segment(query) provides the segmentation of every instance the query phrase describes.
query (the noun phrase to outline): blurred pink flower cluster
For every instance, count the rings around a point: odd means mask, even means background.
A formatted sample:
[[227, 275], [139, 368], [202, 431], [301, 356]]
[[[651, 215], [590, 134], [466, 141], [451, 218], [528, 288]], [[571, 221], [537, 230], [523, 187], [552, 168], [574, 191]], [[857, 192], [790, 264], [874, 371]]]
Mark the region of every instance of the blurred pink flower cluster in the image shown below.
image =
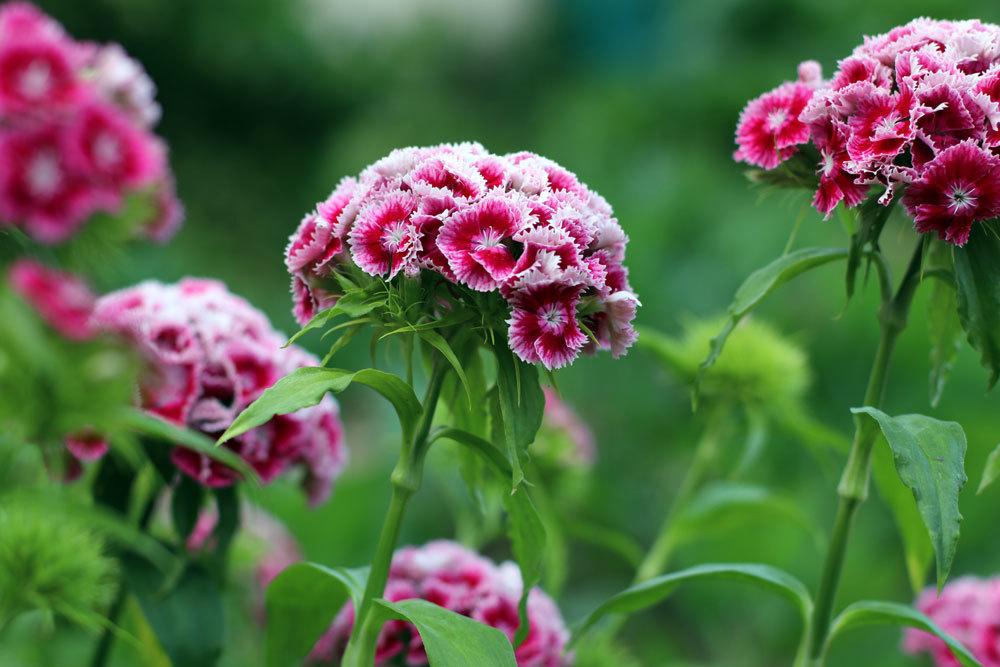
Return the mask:
[[411, 278], [427, 270], [477, 292], [499, 292], [510, 306], [509, 344], [522, 360], [555, 369], [571, 363], [584, 348], [595, 347], [581, 324], [593, 332], [597, 347], [610, 350], [615, 357], [623, 355], [637, 338], [631, 323], [638, 305], [623, 264], [627, 238], [607, 202], [557, 163], [529, 152], [498, 156], [473, 143], [422, 148], [399, 149], [365, 169], [358, 178], [344, 178], [330, 196], [305, 217], [286, 248], [286, 264], [293, 277], [294, 312], [300, 324], [308, 321], [317, 311], [334, 305], [338, 294], [325, 283], [341, 262], [352, 261], [368, 274], [390, 279], [401, 273]]
[[[421, 547], [406, 547], [397, 551], [393, 559], [384, 597], [389, 600], [423, 599], [501, 630], [512, 640], [519, 625], [518, 603], [522, 590], [520, 573], [515, 563], [507, 562], [498, 565], [456, 543], [444, 540], [431, 542]], [[526, 639], [514, 652], [519, 667], [560, 667], [570, 664], [570, 658], [564, 654], [569, 635], [557, 606], [548, 595], [536, 588], [531, 591], [528, 602], [529, 632]], [[377, 647], [376, 663], [380, 665], [402, 655], [407, 665], [427, 665], [427, 659], [421, 640], [414, 627], [402, 621], [391, 621], [382, 628]], [[354, 610], [349, 602], [338, 616], [330, 630], [317, 644], [311, 656], [313, 662], [333, 662], [345, 646], [354, 622]]]
[[61, 335], [70, 340], [87, 340], [95, 334], [90, 318], [97, 298], [85, 282], [74, 274], [49, 268], [33, 260], [22, 259], [13, 263], [8, 271], [8, 280], [12, 289], [36, 310], [42, 319]]
[[56, 243], [68, 239], [96, 212], [118, 213], [126, 195], [141, 191], [150, 197], [150, 219], [141, 221], [143, 234], [155, 240], [164, 240], [172, 234], [183, 217], [167, 162], [165, 144], [150, 131], [160, 115], [154, 98], [155, 88], [145, 71], [116, 44], [103, 45], [73, 40], [58, 23], [28, 3], [14, 2], [0, 6], [0, 224], [16, 225], [41, 243]]
[[[974, 577], [963, 577], [946, 585], [940, 595], [932, 588], [925, 590], [915, 604], [918, 610], [930, 617], [937, 625], [963, 645], [986, 667], [1000, 667], [1000, 579], [985, 580]], [[943, 641], [927, 633], [912, 629], [905, 632], [904, 647], [907, 652], [914, 653], [925, 652], [931, 654], [938, 667], [959, 667], [960, 663], [952, 654]]]
[[[101, 297], [94, 310], [93, 325], [99, 330], [123, 336], [149, 364], [141, 385], [142, 407], [168, 421], [203, 432], [213, 439], [222, 433], [243, 409], [281, 377], [300, 367], [318, 365], [318, 359], [296, 347], [282, 348], [285, 338], [273, 329], [265, 316], [242, 299], [229, 293], [221, 282], [188, 278], [173, 286], [151, 281]], [[294, 464], [305, 468], [304, 486], [313, 505], [325, 500], [345, 463], [347, 454], [337, 402], [327, 395], [319, 405], [288, 415], [277, 416], [266, 424], [230, 441], [226, 445], [243, 457], [267, 483]], [[235, 471], [193, 450], [177, 446], [171, 457], [180, 470], [208, 487], [228, 486], [238, 479]]]
[[823, 80], [819, 65], [812, 61], [800, 64], [798, 81], [786, 83], [750, 102], [741, 115], [736, 134], [735, 159], [770, 170], [794, 155], [801, 145], [811, 143], [818, 152], [817, 174], [820, 182], [812, 204], [827, 217], [841, 200], [848, 208], [861, 203], [872, 185], [884, 191], [878, 202], [888, 206], [898, 189], [905, 190], [902, 201], [918, 232], [935, 232], [950, 244], [965, 245], [974, 222], [1000, 216], [1000, 34], [1000, 27], [974, 20], [953, 22], [920, 18], [876, 37], [868, 37], [842, 62], [831, 80]]
[[596, 445], [592, 431], [573, 408], [562, 399], [555, 389], [544, 385], [545, 407], [541, 429], [536, 439], [535, 448], [544, 441], [551, 438], [564, 439], [568, 447], [562, 448], [556, 447], [554, 453], [562, 464], [572, 466], [588, 466], [593, 464], [596, 457]]

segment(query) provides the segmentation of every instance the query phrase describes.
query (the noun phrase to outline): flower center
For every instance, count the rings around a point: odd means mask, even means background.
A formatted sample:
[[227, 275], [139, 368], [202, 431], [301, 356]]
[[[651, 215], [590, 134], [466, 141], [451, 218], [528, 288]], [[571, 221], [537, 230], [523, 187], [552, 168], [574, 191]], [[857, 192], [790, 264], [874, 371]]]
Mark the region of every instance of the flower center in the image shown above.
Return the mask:
[[948, 195], [949, 203], [949, 208], [953, 214], [961, 214], [964, 210], [976, 207], [977, 199], [972, 188], [956, 185], [951, 188], [951, 190]]
[[539, 310], [538, 315], [542, 323], [543, 327], [553, 331], [558, 331], [562, 329], [566, 321], [565, 315], [563, 309], [557, 304], [548, 304]]
[[395, 250], [403, 243], [407, 236], [407, 231], [404, 223], [400, 221], [386, 228], [383, 234], [382, 239], [383, 245], [390, 250]]
[[822, 153], [822, 171], [823, 175], [828, 177], [831, 176], [834, 170], [835, 164], [834, 156], [832, 152], [824, 151]]
[[106, 132], [103, 132], [95, 138], [93, 145], [93, 150], [94, 158], [99, 167], [106, 169], [116, 167], [121, 161], [123, 156], [121, 144], [116, 137]]
[[42, 60], [33, 60], [23, 71], [18, 81], [18, 89], [22, 96], [31, 100], [37, 100], [43, 98], [50, 90], [52, 86], [52, 76], [50, 64]]
[[33, 196], [45, 198], [50, 197], [55, 194], [62, 179], [62, 173], [59, 163], [58, 155], [54, 151], [47, 149], [38, 152], [31, 160], [28, 166], [26, 175], [27, 187]]
[[777, 130], [786, 122], [788, 115], [786, 110], [782, 109], [772, 111], [768, 114], [767, 119], [768, 127], [772, 130]]

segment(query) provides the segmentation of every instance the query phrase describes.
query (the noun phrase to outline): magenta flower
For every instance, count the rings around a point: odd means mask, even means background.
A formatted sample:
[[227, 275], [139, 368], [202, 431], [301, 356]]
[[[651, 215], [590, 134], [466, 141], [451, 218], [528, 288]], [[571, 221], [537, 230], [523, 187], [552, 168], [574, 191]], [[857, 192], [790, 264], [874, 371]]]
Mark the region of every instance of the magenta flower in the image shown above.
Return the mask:
[[[332, 274], [359, 268], [367, 274], [391, 280], [399, 276], [451, 283], [449, 294], [463, 306], [495, 313], [510, 311], [508, 337], [515, 352], [525, 361], [554, 368], [570, 364], [582, 350], [607, 349], [616, 357], [625, 353], [636, 339], [632, 321], [639, 303], [628, 281], [623, 259], [628, 240], [607, 202], [558, 164], [527, 151], [503, 156], [490, 154], [479, 144], [463, 144], [399, 149], [365, 169], [357, 179], [345, 179], [324, 203], [305, 216], [287, 246], [285, 260], [292, 277], [293, 313], [302, 325], [318, 312], [334, 305], [343, 289]], [[589, 340], [584, 325], [595, 335]]]
[[767, 169], [773, 169], [793, 155], [798, 145], [807, 143], [809, 136], [808, 127], [798, 118], [813, 95], [813, 88], [804, 83], [792, 82], [783, 85], [751, 101], [741, 114], [736, 133], [736, 141], [739, 147], [734, 154], [734, 159]]
[[967, 242], [973, 221], [992, 218], [1000, 214], [1000, 158], [972, 141], [967, 141], [942, 151], [927, 165], [920, 178], [909, 186], [902, 202], [913, 218], [919, 232], [937, 232], [940, 238], [961, 246]]
[[105, 46], [74, 41], [58, 24], [28, 3], [15, 2], [0, 6], [0, 224], [17, 225], [36, 240], [46, 243], [66, 242], [96, 212], [117, 213], [127, 195], [148, 197], [152, 202], [150, 219], [141, 221], [141, 234], [162, 241], [175, 230], [183, 216], [167, 166], [165, 144], [149, 131], [159, 116], [154, 86], [140, 66], [117, 45]]
[[95, 333], [90, 320], [97, 298], [82, 280], [73, 274], [49, 268], [32, 260], [23, 259], [15, 262], [8, 271], [8, 279], [12, 289], [28, 302], [49, 325], [64, 337], [73, 340], [85, 340], [91, 338]]
[[[187, 278], [174, 286], [149, 282], [102, 297], [95, 308], [93, 322], [101, 330], [120, 335], [133, 345], [149, 364], [141, 383], [142, 407], [164, 419], [203, 432], [215, 439], [229, 426], [233, 418], [281, 377], [299, 367], [316, 365], [318, 360], [296, 347], [281, 348], [286, 338], [273, 330], [265, 317], [243, 300], [229, 293], [220, 282]], [[318, 406], [289, 415], [280, 416], [226, 444], [254, 467], [265, 483], [295, 465], [304, 468], [303, 484], [313, 505], [324, 501], [347, 459], [337, 403], [328, 395]], [[177, 446], [171, 456], [180, 471], [209, 487], [227, 486], [238, 480], [236, 472], [196, 451]]]
[[[398, 550], [393, 559], [385, 595], [388, 600], [423, 599], [501, 630], [512, 641], [519, 625], [518, 603], [522, 590], [520, 572], [515, 564], [508, 562], [497, 565], [460, 545], [449, 541], [435, 541], [420, 547], [406, 547]], [[519, 667], [561, 667], [570, 664], [571, 657], [564, 654], [569, 635], [558, 609], [550, 597], [536, 587], [528, 596], [529, 631], [526, 639], [514, 652]], [[420, 637], [413, 625], [400, 621], [392, 621], [383, 626], [376, 649], [376, 664], [383, 665], [401, 655], [406, 665], [418, 666], [428, 664]], [[354, 623], [354, 609], [349, 602], [341, 611], [328, 632], [317, 644], [310, 657], [311, 662], [334, 662], [343, 649]]]
[[[811, 142], [819, 153], [818, 186], [812, 205], [827, 217], [840, 201], [850, 208], [860, 203], [873, 185], [883, 189], [878, 203], [889, 205], [897, 190], [907, 190], [903, 200], [920, 233], [935, 231], [944, 239], [960, 246], [967, 241], [972, 223], [996, 216], [993, 170], [1000, 139], [1000, 35], [1000, 27], [975, 21], [938, 21], [920, 18], [883, 35], [869, 37], [844, 60], [830, 81], [823, 83], [814, 65], [802, 66], [799, 81], [787, 83], [748, 104], [739, 121], [735, 159], [766, 169], [773, 169], [795, 153], [799, 144]], [[809, 136], [803, 139], [799, 131], [802, 124], [809, 128]]]
[[[915, 604], [918, 610], [930, 617], [937, 625], [963, 645], [986, 667], [1000, 667], [1000, 581], [993, 579], [986, 580], [973, 577], [964, 577], [947, 584], [939, 595], [935, 589], [929, 588], [922, 593]], [[929, 653], [938, 667], [959, 667], [960, 663], [952, 654], [943, 641], [932, 635], [913, 629], [905, 631], [903, 648], [910, 653]]]

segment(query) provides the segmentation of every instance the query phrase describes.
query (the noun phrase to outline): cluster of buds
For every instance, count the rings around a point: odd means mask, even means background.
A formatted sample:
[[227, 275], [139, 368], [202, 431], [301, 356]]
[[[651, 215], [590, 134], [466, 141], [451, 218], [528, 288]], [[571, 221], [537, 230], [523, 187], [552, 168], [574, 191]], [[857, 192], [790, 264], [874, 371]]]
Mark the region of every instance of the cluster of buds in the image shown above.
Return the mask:
[[936, 232], [942, 240], [961, 246], [967, 242], [973, 222], [1000, 216], [1000, 27], [972, 20], [958, 22], [917, 19], [885, 34], [867, 38], [842, 62], [831, 80], [824, 80], [819, 65], [811, 61], [800, 64], [798, 81], [788, 82], [750, 102], [741, 115], [736, 134], [736, 159], [771, 171], [791, 158], [809, 160], [819, 176], [813, 205], [827, 217], [840, 201], [849, 207], [859, 205], [874, 185], [880, 189], [879, 203], [889, 205], [898, 190], [903, 190], [902, 202], [919, 233]]
[[155, 87], [140, 65], [115, 44], [103, 45], [73, 40], [58, 23], [28, 3], [13, 2], [0, 7], [0, 224], [15, 225], [41, 243], [56, 243], [70, 239], [95, 212], [119, 213], [126, 197], [140, 193], [150, 202], [144, 219], [134, 221], [140, 233], [154, 240], [164, 240], [172, 234], [183, 217], [167, 162], [165, 144], [150, 131], [160, 116], [154, 97]]
[[469, 294], [468, 303], [475, 303], [474, 292], [499, 294], [510, 314], [508, 336], [511, 349], [526, 363], [540, 363], [551, 370], [571, 363], [581, 351], [600, 348], [620, 357], [637, 338], [631, 323], [639, 303], [629, 284], [624, 261], [627, 238], [607, 202], [557, 163], [528, 152], [500, 156], [491, 154], [477, 143], [398, 149], [364, 170], [358, 178], [347, 178], [300, 223], [286, 250], [286, 264], [293, 277], [294, 314], [303, 325], [319, 311], [335, 304], [341, 290], [333, 275], [345, 265], [357, 266], [368, 275], [391, 280], [401, 274], [412, 279], [429, 272]]

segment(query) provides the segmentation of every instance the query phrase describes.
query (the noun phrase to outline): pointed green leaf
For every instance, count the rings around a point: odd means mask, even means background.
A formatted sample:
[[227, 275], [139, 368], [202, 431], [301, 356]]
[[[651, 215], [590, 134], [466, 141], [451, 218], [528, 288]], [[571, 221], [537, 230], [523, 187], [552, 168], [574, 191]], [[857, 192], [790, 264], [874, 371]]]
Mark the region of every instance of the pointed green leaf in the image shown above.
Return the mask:
[[427, 655], [429, 665], [433, 667], [517, 667], [513, 648], [505, 635], [499, 630], [421, 599], [412, 599], [395, 602], [379, 599], [376, 603], [382, 610], [381, 615], [388, 619], [397, 619], [410, 622], [416, 627]]
[[904, 559], [912, 592], [916, 595], [924, 588], [927, 572], [935, 555], [928, 531], [919, 512], [912, 492], [902, 483], [895, 469], [891, 450], [886, 447], [876, 447], [872, 457], [872, 475], [878, 495], [888, 507], [893, 517], [903, 545]]
[[1000, 375], [1000, 265], [995, 259], [1000, 256], [1000, 233], [997, 222], [974, 224], [970, 240], [966, 246], [954, 249], [954, 271], [957, 289], [958, 314], [969, 343], [981, 354], [981, 363], [989, 372], [988, 387], [992, 388]]
[[830, 629], [828, 644], [845, 631], [865, 626], [889, 624], [915, 628], [933, 634], [945, 642], [954, 657], [965, 667], [982, 667], [981, 663], [964, 647], [956, 640], [935, 624], [930, 618], [908, 606], [890, 602], [876, 601], [862, 601], [851, 604], [841, 612], [833, 622]]
[[784, 255], [766, 266], [752, 273], [738, 289], [728, 309], [729, 318], [723, 330], [712, 340], [709, 355], [701, 364], [699, 376], [708, 370], [715, 362], [721, 353], [728, 337], [739, 321], [773, 291], [795, 277], [809, 270], [828, 263], [846, 258], [849, 252], [841, 248], [803, 248]]
[[981, 493], [997, 479], [1000, 475], [1000, 444], [990, 454], [987, 459], [979, 486], [977, 490], [977, 494]]
[[534, 440], [541, 423], [544, 410], [544, 396], [538, 381], [537, 368], [533, 365], [527, 364], [514, 356], [504, 340], [493, 347], [497, 363], [497, 396], [501, 421], [509, 459], [512, 470], [512, 484], [515, 489], [524, 479], [522, 461], [527, 455], [527, 448]]
[[895, 200], [888, 206], [884, 206], [878, 203], [879, 194], [874, 194], [867, 199], [858, 207], [857, 214], [859, 222], [857, 231], [852, 235], [847, 264], [846, 281], [847, 298], [850, 300], [855, 290], [857, 272], [860, 267], [865, 247], [870, 244], [873, 250], [878, 248], [879, 237], [892, 211]]
[[958, 423], [941, 421], [922, 415], [915, 414], [892, 417], [872, 407], [852, 408], [853, 414], [866, 414], [877, 422], [892, 451], [896, 469], [900, 479], [913, 493], [921, 516], [931, 538], [937, 561], [937, 582], [940, 590], [946, 580], [957, 548], [961, 519], [959, 508], [959, 494], [967, 479], [964, 469], [964, 457], [967, 445], [964, 432]]
[[338, 394], [353, 383], [366, 385], [385, 397], [395, 408], [406, 440], [410, 440], [421, 411], [421, 406], [411, 387], [395, 375], [374, 369], [352, 371], [319, 367], [308, 367], [298, 369], [280, 380], [267, 390], [238, 416], [219, 440], [219, 444], [223, 443], [269, 421], [276, 415], [287, 414], [318, 404], [329, 390]]
[[649, 608], [663, 601], [682, 583], [701, 580], [734, 580], [750, 583], [775, 592], [788, 599], [798, 608], [804, 623], [808, 625], [813, 605], [808, 591], [800, 581], [782, 570], [762, 564], [737, 564], [707, 564], [660, 576], [625, 590], [608, 599], [587, 616], [573, 634], [573, 643], [577, 642], [602, 618], [610, 614], [629, 614]]
[[[930, 404], [934, 407], [938, 405], [947, 379], [954, 365], [963, 337], [962, 325], [957, 315], [957, 296], [954, 284], [949, 284], [941, 280], [934, 280], [930, 288], [927, 313], [929, 334], [931, 341], [929, 387]], [[952, 269], [951, 245], [938, 241], [932, 244], [927, 261], [929, 269]]]
[[471, 406], [472, 396], [472, 391], [467, 377], [462, 365], [454, 351], [444, 337], [432, 330], [418, 330], [417, 335], [426, 343], [430, 345], [440, 352], [450, 364], [461, 382], [465, 390], [467, 399]]
[[350, 599], [358, 609], [368, 575], [368, 568], [351, 569], [326, 567], [315, 563], [301, 562], [287, 567], [269, 585], [266, 592], [266, 607], [268, 619], [266, 641], [266, 663], [268, 667], [286, 667], [302, 663], [317, 641], [329, 627], [341, 607]]

